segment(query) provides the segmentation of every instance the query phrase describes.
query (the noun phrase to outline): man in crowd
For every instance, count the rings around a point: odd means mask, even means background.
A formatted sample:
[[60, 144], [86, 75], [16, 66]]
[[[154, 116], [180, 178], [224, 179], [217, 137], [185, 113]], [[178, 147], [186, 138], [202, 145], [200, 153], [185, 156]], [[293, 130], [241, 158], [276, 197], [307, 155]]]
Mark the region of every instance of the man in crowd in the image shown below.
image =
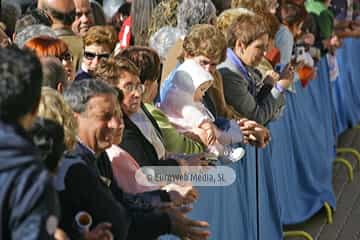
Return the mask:
[[108, 85], [98, 80], [88, 79], [84, 81], [76, 81], [65, 92], [65, 99], [71, 105], [78, 123], [78, 136], [79, 140], [75, 151], [82, 159], [66, 158], [60, 167], [58, 176], [65, 178], [56, 180], [61, 188], [59, 193], [63, 216], [61, 224], [64, 229], [71, 237], [75, 237], [72, 221], [77, 212], [85, 210], [93, 216], [94, 225], [103, 222], [110, 222], [115, 239], [153, 239], [162, 234], [172, 233], [182, 237], [193, 235], [195, 239], [206, 239], [209, 233], [201, 228], [208, 227], [207, 223], [199, 221], [193, 221], [185, 217], [183, 212], [170, 208], [162, 210], [149, 206], [149, 202], [135, 196], [131, 199], [123, 193], [111, 179], [102, 177], [97, 166], [98, 158], [104, 150], [111, 146], [114, 135], [117, 130], [124, 127], [116, 92]]
[[91, 27], [95, 25], [94, 15], [93, 14], [91, 6], [89, 0], [74, 0], [75, 8], [75, 19], [72, 25], [73, 30], [77, 35], [84, 36], [84, 35], [90, 28]]
[[74, 34], [72, 30], [72, 24], [75, 20], [75, 6], [73, 0], [64, 0], [60, 1], [56, 0], [42, 0], [42, 8], [48, 13], [52, 20], [52, 28], [55, 32], [58, 38], [64, 41], [68, 46], [73, 57], [73, 64], [75, 71], [79, 68], [79, 65], [82, 57], [83, 47], [83, 42], [81, 37]]
[[26, 131], [31, 127], [36, 115], [41, 94], [42, 74], [41, 65], [39, 61], [33, 54], [13, 48], [7, 49], [0, 49], [0, 180], [1, 184], [0, 197], [0, 212], [1, 216], [0, 239], [52, 239], [57, 226], [59, 213], [56, 204], [56, 194], [52, 186], [47, 172], [35, 148]]
[[60, 60], [54, 57], [45, 57], [41, 59], [41, 60], [43, 72], [43, 86], [51, 87], [61, 93], [63, 92], [67, 85], [67, 78], [65, 70]]

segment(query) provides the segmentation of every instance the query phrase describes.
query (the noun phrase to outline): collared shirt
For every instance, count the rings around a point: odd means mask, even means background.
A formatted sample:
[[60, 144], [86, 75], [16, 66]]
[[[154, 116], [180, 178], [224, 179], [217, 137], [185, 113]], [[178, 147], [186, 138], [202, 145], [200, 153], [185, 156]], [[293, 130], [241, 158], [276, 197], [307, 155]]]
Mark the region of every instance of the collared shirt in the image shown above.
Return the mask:
[[159, 135], [160, 135], [152, 124], [151, 122], [141, 108], [138, 112], [130, 116], [130, 118], [140, 130], [147, 140], [152, 144], [156, 151], [159, 159], [163, 159], [165, 156], [166, 151], [163, 143]]
[[96, 155], [95, 151], [85, 144], [80, 138], [81, 137], [77, 137], [77, 140], [79, 144], [93, 154], [96, 159]]
[[230, 60], [243, 75], [248, 82], [249, 84], [249, 89], [250, 93], [254, 96], [256, 95], [256, 84], [254, 80], [251, 77], [246, 67], [242, 62], [236, 55], [233, 51], [232, 49], [228, 48], [227, 51], [227, 56]]

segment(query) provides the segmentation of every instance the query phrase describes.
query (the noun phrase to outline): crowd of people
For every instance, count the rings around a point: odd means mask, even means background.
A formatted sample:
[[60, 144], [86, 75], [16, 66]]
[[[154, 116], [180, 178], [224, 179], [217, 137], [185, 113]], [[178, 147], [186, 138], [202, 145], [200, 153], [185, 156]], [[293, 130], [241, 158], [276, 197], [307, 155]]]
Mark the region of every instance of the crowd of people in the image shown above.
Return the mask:
[[39, 0], [35, 1], [2, 1], [0, 36], [0, 180], [2, 186], [0, 192], [0, 239], [83, 239], [87, 240], [134, 239], [155, 239], [165, 234], [172, 234], [184, 239], [198, 240], [211, 238], [210, 225], [205, 221], [186, 217], [193, 203], [201, 196], [191, 183], [150, 183], [141, 169], [148, 166], [176, 168], [180, 174], [193, 165], [202, 171], [220, 165], [232, 164], [241, 160], [246, 153], [244, 146], [248, 144], [260, 148], [265, 148], [271, 139], [267, 124], [280, 118], [286, 106], [285, 93], [296, 94], [294, 84], [299, 80], [304, 88], [316, 75], [316, 63], [322, 57], [327, 56], [330, 77], [336, 78], [339, 73], [336, 61], [336, 51], [344, 37], [360, 37], [360, 2], [338, 0], [101, 0]]

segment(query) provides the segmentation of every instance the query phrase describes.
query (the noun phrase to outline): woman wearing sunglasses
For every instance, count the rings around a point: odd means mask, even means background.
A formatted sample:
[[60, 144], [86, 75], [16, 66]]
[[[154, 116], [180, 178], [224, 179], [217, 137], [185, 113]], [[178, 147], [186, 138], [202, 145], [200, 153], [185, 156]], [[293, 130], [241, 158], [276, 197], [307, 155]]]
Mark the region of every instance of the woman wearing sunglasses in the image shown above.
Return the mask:
[[76, 75], [75, 79], [76, 81], [84, 79], [92, 78], [92, 73], [97, 65], [101, 59], [106, 59], [111, 56], [116, 45], [116, 34], [115, 30], [111, 27], [107, 26], [94, 26], [87, 31], [83, 39], [84, 45], [84, 50], [81, 68]]
[[36, 55], [40, 58], [45, 57], [55, 57], [59, 59], [63, 65], [67, 76], [67, 81], [73, 81], [75, 76], [73, 65], [73, 58], [66, 43], [60, 39], [47, 36], [39, 36], [29, 40], [25, 43], [25, 47], [34, 51]]

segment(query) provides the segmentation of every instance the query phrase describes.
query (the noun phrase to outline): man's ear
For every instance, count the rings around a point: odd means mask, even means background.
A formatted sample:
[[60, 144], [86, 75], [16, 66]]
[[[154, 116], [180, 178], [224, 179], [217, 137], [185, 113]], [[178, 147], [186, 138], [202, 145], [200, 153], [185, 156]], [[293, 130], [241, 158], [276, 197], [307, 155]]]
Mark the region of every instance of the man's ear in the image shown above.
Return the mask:
[[79, 117], [80, 119], [81, 113], [73, 112], [74, 119], [75, 118], [78, 122]]
[[60, 82], [59, 82], [56, 87], [56, 91], [57, 91], [61, 94], [63, 94], [64, 88], [64, 84]]
[[235, 49], [236, 53], [237, 51], [241, 53], [243, 53], [246, 48], [246, 46], [242, 41], [238, 40], [236, 40], [235, 45]]

